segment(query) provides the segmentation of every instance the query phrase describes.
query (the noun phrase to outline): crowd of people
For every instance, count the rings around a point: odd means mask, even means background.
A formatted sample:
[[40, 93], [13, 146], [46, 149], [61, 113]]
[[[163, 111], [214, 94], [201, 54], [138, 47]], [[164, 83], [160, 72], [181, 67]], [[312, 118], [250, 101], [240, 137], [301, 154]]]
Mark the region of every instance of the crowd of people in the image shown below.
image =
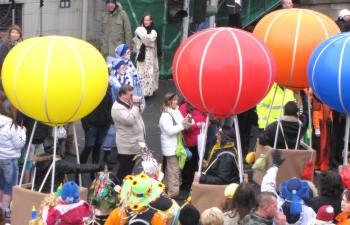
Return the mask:
[[[18, 183], [20, 158], [29, 155], [24, 166], [23, 183], [31, 182], [35, 172], [34, 190], [45, 193], [56, 192], [43, 202], [38, 218], [32, 218], [39, 223], [39, 219], [46, 224], [73, 224], [104, 223], [108, 225], [135, 224], [229, 225], [234, 224], [250, 225], [295, 224], [310, 225], [329, 224], [350, 224], [350, 169], [346, 166], [337, 170], [342, 161], [342, 150], [344, 146], [344, 116], [333, 111], [323, 104], [308, 90], [294, 91], [275, 84], [268, 95], [253, 109], [238, 115], [242, 139], [243, 157], [254, 151], [257, 143], [272, 147], [272, 165], [267, 169], [260, 185], [249, 177], [240, 183], [240, 169], [237, 148], [237, 141], [232, 118], [219, 120], [202, 112], [173, 92], [166, 93], [163, 99], [159, 121], [162, 162], [158, 162], [146, 145], [146, 130], [142, 115], [147, 106], [147, 99], [155, 95], [158, 89], [159, 71], [158, 60], [162, 55], [160, 37], [151, 14], [144, 14], [133, 36], [128, 16], [116, 0], [106, 0], [106, 9], [102, 22], [101, 52], [106, 58], [109, 72], [108, 89], [103, 99], [96, 109], [81, 120], [85, 137], [84, 148], [80, 154], [80, 165], [66, 159], [63, 141], [66, 135], [59, 137], [59, 147], [54, 158], [52, 130], [48, 125], [35, 121], [13, 108], [2, 90], [0, 95], [0, 196], [2, 215], [9, 220], [11, 216], [10, 204], [13, 186]], [[285, 180], [278, 187], [276, 179], [279, 169], [286, 160], [278, 149], [305, 149], [311, 138], [318, 153], [314, 168], [322, 172], [316, 185], [304, 177]], [[191, 203], [192, 183], [215, 185], [226, 185], [225, 198], [220, 206], [213, 206], [201, 212]], [[67, 174], [77, 174], [88, 173], [92, 182], [89, 201], [81, 200], [77, 183], [67, 182]], [[0, 66], [12, 47], [22, 40], [22, 32], [18, 26], [11, 26], [8, 33], [8, 40], [0, 46]], [[350, 10], [341, 10], [337, 22], [342, 31], [350, 31]], [[207, 138], [202, 159], [199, 150], [198, 136], [207, 124], [208, 128]], [[233, 6], [237, 8], [229, 15], [229, 25], [240, 24], [236, 19], [240, 9], [241, 1], [234, 1]], [[115, 169], [111, 159], [111, 151], [118, 151], [118, 168], [116, 174], [108, 171]], [[294, 3], [290, 0], [282, 0], [282, 8], [292, 8]], [[135, 165], [139, 161], [143, 171], [135, 173]], [[55, 174], [48, 173], [55, 157]], [[250, 170], [252, 162], [248, 159], [243, 168]], [[29, 138], [35, 126], [36, 131], [29, 146]], [[52, 175], [56, 184], [51, 187]], [[130, 57], [135, 54], [135, 65]], [[198, 172], [199, 166], [203, 166], [203, 170]], [[209, 116], [209, 124], [205, 123]]]

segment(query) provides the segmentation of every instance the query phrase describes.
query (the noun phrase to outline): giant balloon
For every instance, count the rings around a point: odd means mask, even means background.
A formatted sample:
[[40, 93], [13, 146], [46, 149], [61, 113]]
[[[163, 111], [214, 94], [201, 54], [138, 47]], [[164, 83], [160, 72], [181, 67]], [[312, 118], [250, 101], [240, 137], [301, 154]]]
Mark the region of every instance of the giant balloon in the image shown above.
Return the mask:
[[303, 9], [283, 9], [271, 13], [262, 18], [254, 29], [254, 33], [264, 41], [271, 50], [275, 57], [277, 66], [276, 77], [276, 81], [282, 85], [294, 89], [300, 89], [308, 86], [307, 77], [307, 62], [312, 52], [318, 44], [335, 34], [340, 32], [339, 28], [332, 19], [320, 13], [311, 10]]
[[275, 62], [270, 52], [263, 43], [251, 34], [242, 30], [230, 28], [211, 28], [195, 34], [185, 40], [177, 50], [173, 62], [173, 75], [176, 86], [185, 99], [201, 111], [207, 112], [216, 116], [222, 118], [237, 114], [245, 111], [256, 105], [267, 94], [275, 80]]
[[335, 110], [346, 114], [350, 114], [350, 93], [349, 89], [350, 85], [350, 32], [336, 35], [326, 40], [315, 49], [310, 59], [308, 69], [308, 77], [310, 85], [315, 95], [323, 102]]
[[72, 37], [54, 36], [30, 38], [15, 46], [9, 53], [5, 59], [2, 70], [2, 82], [6, 95], [15, 107], [25, 114], [39, 121], [49, 124], [56, 125], [60, 125], [75, 121], [90, 113], [100, 103], [106, 92], [108, 81], [108, 73], [106, 64], [102, 55], [90, 44], [86, 42]]

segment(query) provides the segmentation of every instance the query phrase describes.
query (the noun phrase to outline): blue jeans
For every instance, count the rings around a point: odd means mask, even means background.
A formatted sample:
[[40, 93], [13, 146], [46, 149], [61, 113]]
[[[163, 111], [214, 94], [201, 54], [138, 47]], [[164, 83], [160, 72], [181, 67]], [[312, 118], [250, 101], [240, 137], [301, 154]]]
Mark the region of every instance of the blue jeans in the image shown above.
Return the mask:
[[1, 159], [0, 162], [0, 190], [5, 192], [4, 193], [7, 195], [12, 196], [12, 187], [16, 185], [17, 184], [18, 168], [18, 160], [17, 158], [15, 159]]
[[92, 159], [93, 163], [98, 163], [99, 161], [100, 150], [101, 146], [103, 143], [107, 133], [108, 129], [108, 127], [102, 126], [96, 126], [88, 125], [84, 127], [85, 139], [85, 145], [84, 149], [81, 154], [81, 163], [86, 163], [91, 152], [92, 152]]
[[103, 143], [103, 150], [105, 151], [109, 151], [114, 147], [116, 146], [116, 129], [115, 125], [111, 125], [109, 129], [108, 130], [106, 137]]

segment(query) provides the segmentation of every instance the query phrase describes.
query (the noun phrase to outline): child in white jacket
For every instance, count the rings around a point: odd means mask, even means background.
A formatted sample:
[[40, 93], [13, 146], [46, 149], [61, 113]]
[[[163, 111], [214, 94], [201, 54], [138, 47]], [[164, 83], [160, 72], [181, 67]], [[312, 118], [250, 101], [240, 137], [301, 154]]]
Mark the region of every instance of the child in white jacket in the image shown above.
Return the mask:
[[25, 144], [26, 138], [26, 129], [23, 127], [17, 125], [15, 119], [15, 113], [10, 104], [6, 101], [0, 105], [0, 168], [0, 194], [1, 206], [6, 217], [10, 217], [9, 203], [10, 203], [12, 196], [12, 187], [17, 184], [18, 170], [18, 160], [21, 154], [21, 150]]

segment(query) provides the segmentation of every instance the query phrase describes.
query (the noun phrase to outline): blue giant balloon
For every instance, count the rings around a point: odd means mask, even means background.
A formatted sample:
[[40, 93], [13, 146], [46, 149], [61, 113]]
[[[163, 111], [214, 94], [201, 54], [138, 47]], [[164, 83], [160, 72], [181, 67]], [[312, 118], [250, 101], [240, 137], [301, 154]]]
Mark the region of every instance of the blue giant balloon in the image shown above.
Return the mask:
[[308, 77], [309, 83], [314, 93], [321, 101], [335, 110], [342, 113], [350, 114], [350, 32], [343, 33], [333, 36], [322, 43], [315, 49], [309, 61], [308, 68]]

